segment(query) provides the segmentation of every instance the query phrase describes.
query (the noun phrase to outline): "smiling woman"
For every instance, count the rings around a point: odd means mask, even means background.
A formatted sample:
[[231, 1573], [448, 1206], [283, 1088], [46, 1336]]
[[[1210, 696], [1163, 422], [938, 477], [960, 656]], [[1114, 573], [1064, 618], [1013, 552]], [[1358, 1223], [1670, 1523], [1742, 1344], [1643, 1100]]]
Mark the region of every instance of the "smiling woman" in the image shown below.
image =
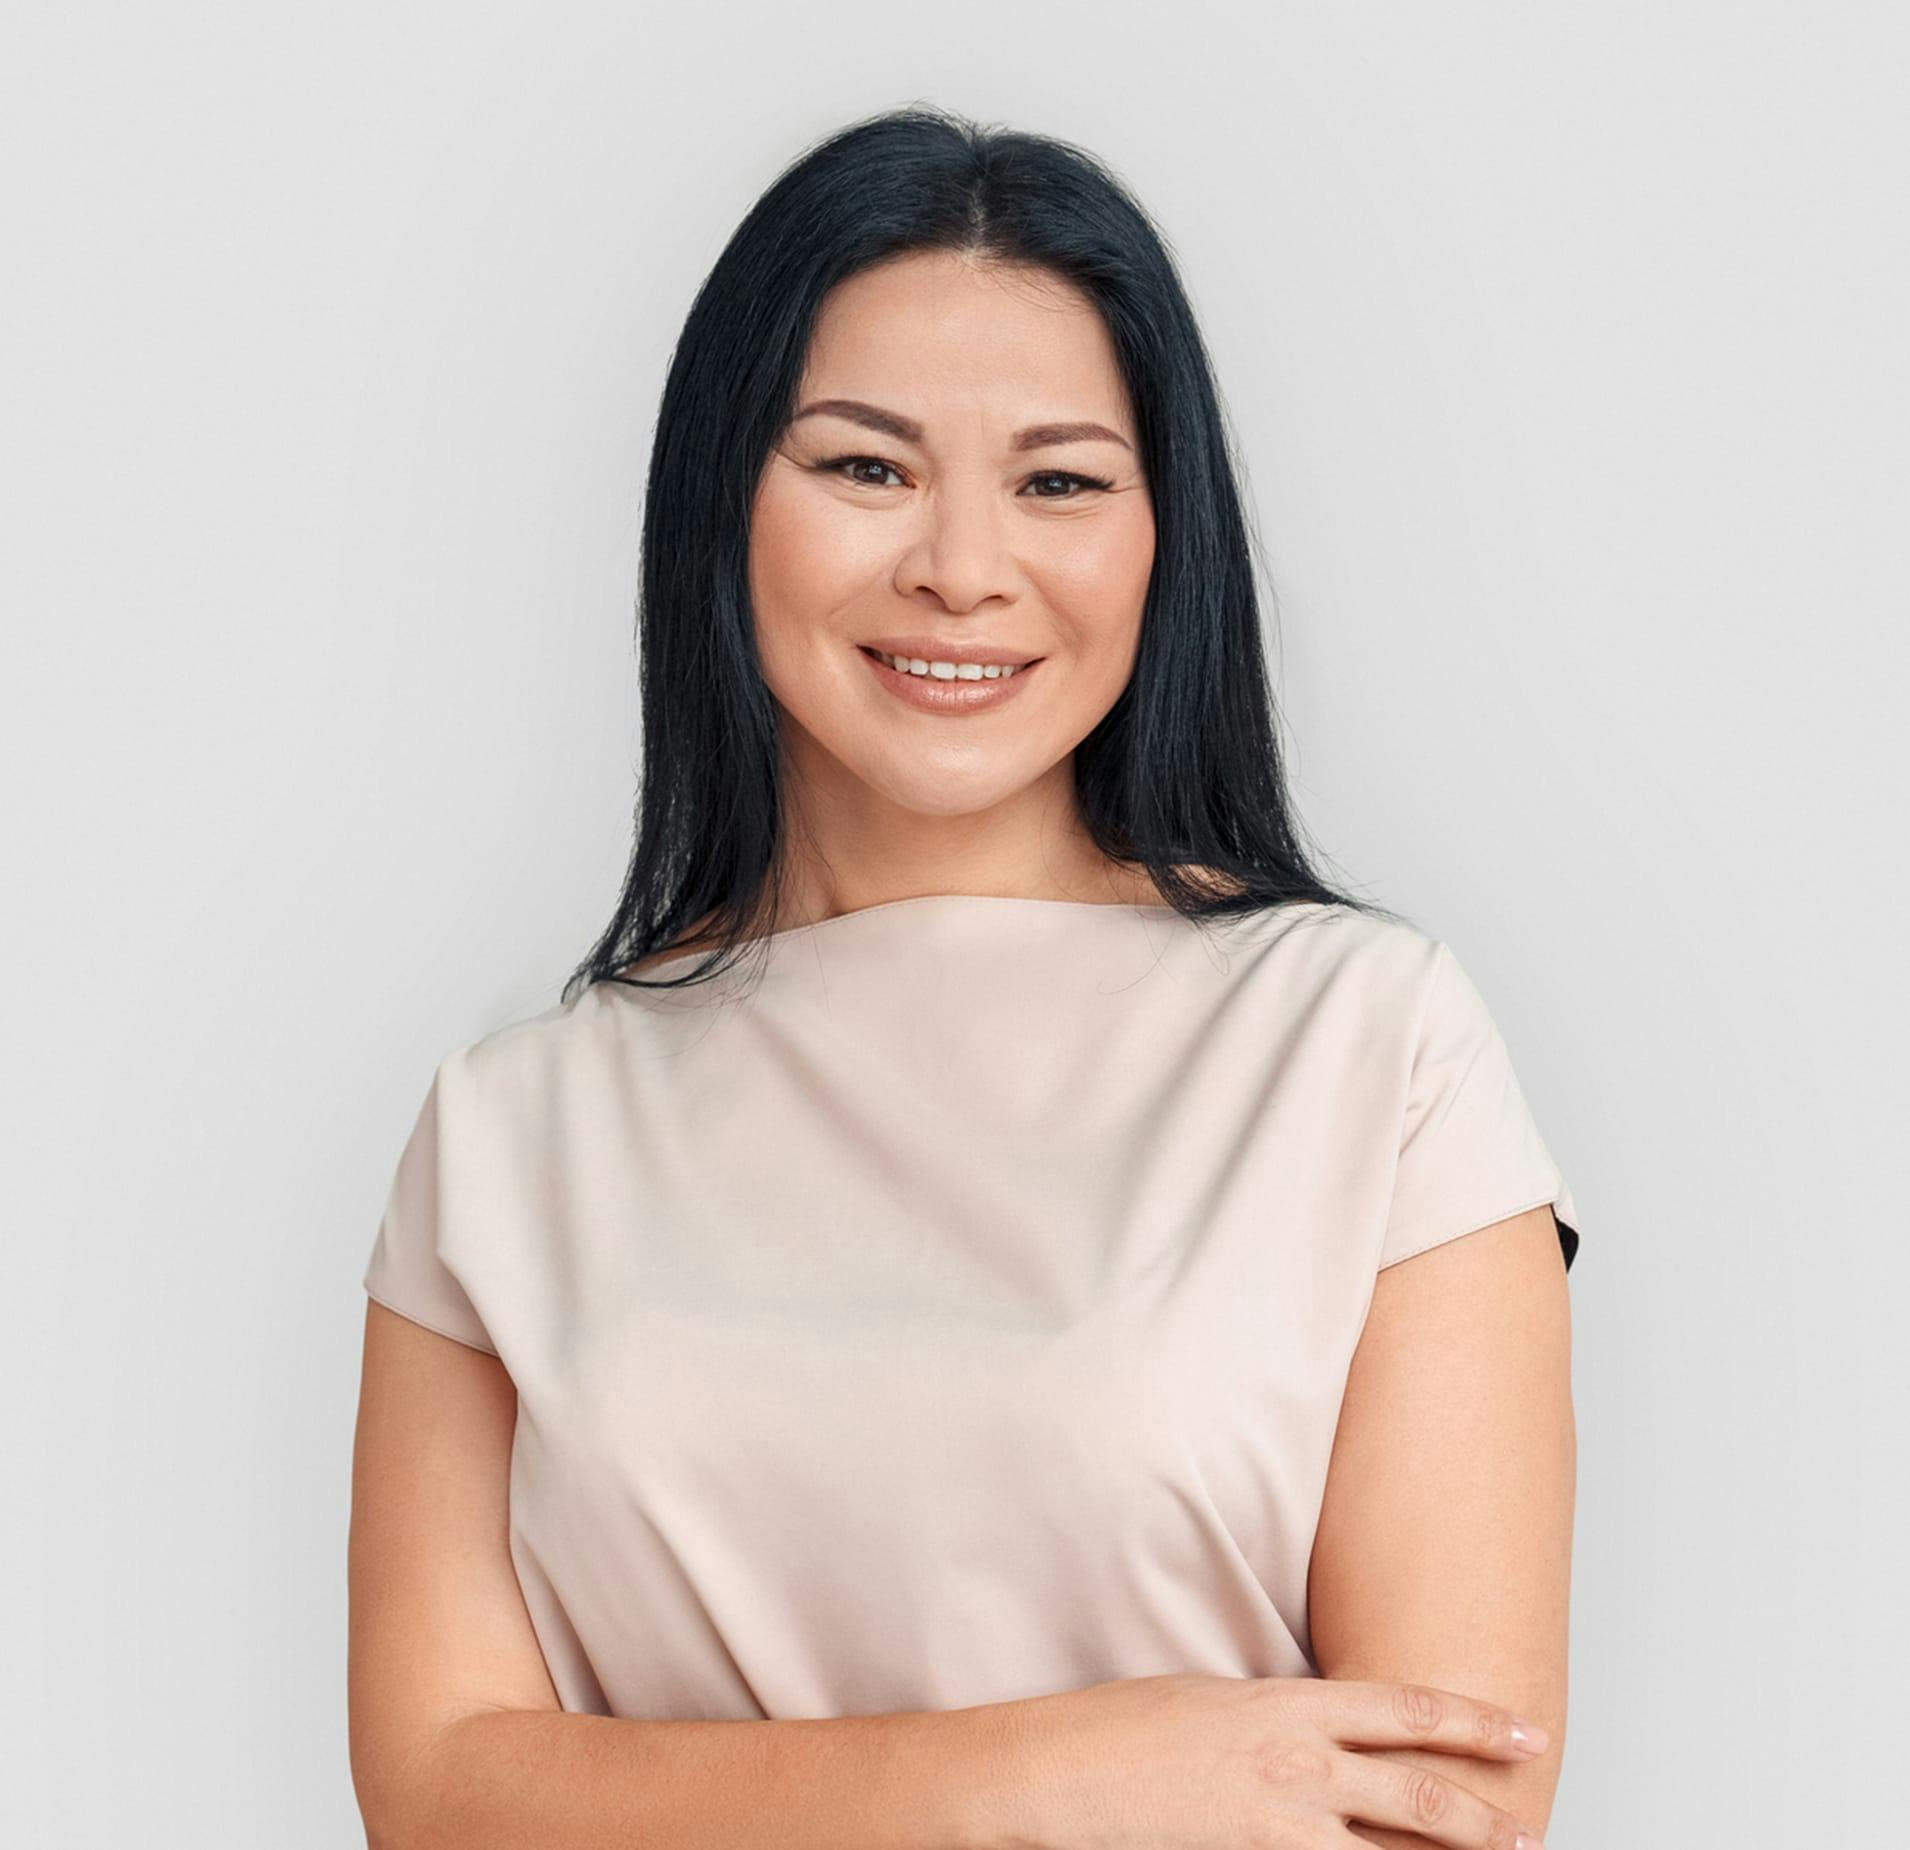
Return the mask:
[[1286, 802], [1247, 527], [1205, 348], [1169, 254], [1139, 204], [1094, 155], [1042, 136], [983, 131], [938, 110], [894, 111], [831, 137], [793, 162], [746, 215], [693, 302], [665, 384], [645, 505], [640, 623], [645, 725], [637, 837], [618, 907], [568, 987], [633, 980], [652, 955], [695, 943], [711, 956], [662, 980], [681, 988], [712, 979], [776, 928], [904, 894], [960, 889], [1166, 905], [1193, 921], [1329, 899], [1378, 917], [1384, 909], [1334, 890], [1308, 860]]
[[[1117, 356], [1092, 299], [1042, 268], [931, 250], [878, 262], [835, 287], [820, 307], [798, 390], [801, 403], [760, 476], [751, 517], [750, 592], [761, 672], [780, 709], [790, 782], [809, 790], [843, 769], [908, 815], [925, 863], [984, 840], [1006, 845], [1016, 810], [1066, 812], [1072, 752], [1112, 707], [1132, 674], [1155, 551], [1154, 517]], [[843, 455], [846, 436], [881, 436], [890, 455]], [[945, 850], [921, 829], [922, 816], [944, 817]], [[1059, 464], [1090, 457], [1102, 473], [1072, 474]], [[1085, 841], [1067, 851], [1085, 864], [1103, 858]], [[900, 673], [869, 650], [908, 660]]]
[[1510, 1845], [1550, 1804], [1571, 1497], [1562, 1308], [1577, 1214], [1482, 995], [1446, 945], [1320, 879], [1286, 800], [1243, 512], [1202, 345], [1162, 241], [1106, 168], [1066, 144], [910, 109], [853, 127], [806, 154], [752, 208], [697, 297], [670, 367], [651, 466], [640, 601], [644, 743], [636, 844], [615, 916], [556, 1004], [445, 1057], [403, 1152], [371, 1258], [355, 1556], [354, 1730], [379, 1842], [888, 1845], [1325, 1843], [1424, 1824], [1449, 1846]]

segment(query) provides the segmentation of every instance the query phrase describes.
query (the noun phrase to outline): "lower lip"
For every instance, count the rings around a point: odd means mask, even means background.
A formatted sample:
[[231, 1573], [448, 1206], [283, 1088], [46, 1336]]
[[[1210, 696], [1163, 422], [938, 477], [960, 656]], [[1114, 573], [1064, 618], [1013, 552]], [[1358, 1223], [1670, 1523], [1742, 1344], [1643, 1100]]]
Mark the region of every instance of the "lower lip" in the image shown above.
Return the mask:
[[894, 697], [920, 710], [945, 714], [965, 714], [997, 707], [1012, 698], [1045, 658], [1020, 666], [1012, 676], [975, 680], [952, 679], [897, 671], [865, 649], [857, 649], [881, 685]]

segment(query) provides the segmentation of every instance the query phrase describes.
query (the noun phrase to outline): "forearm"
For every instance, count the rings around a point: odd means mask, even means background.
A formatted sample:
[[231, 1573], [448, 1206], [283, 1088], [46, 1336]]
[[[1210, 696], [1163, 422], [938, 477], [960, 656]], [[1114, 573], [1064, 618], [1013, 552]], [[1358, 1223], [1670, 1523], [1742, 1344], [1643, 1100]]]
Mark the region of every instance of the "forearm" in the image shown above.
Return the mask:
[[652, 1850], [981, 1850], [981, 1820], [998, 1815], [1013, 1779], [1018, 1732], [1008, 1703], [960, 1709], [821, 1719], [726, 1721], [626, 1720], [549, 1711], [488, 1710], [449, 1725], [415, 1769], [403, 1802], [406, 1818], [383, 1835], [372, 1835], [373, 1850]]

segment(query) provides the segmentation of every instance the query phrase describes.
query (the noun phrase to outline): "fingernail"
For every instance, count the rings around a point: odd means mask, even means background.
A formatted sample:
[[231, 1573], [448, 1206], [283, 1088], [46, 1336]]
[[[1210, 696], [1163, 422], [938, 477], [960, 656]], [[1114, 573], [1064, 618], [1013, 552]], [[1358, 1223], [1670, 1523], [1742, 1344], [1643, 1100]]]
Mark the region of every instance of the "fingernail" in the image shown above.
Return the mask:
[[1541, 1840], [1528, 1834], [1521, 1832], [1514, 1839], [1514, 1850], [1545, 1850]]
[[[1537, 1725], [1522, 1721], [1514, 1721], [1511, 1727], [1510, 1736], [1513, 1746], [1520, 1751], [1535, 1754], [1543, 1752], [1549, 1740], [1548, 1731]], [[1535, 1840], [1528, 1840], [1532, 1850], [1542, 1850]], [[1527, 1850], [1527, 1845], [1521, 1844], [1518, 1850]]]

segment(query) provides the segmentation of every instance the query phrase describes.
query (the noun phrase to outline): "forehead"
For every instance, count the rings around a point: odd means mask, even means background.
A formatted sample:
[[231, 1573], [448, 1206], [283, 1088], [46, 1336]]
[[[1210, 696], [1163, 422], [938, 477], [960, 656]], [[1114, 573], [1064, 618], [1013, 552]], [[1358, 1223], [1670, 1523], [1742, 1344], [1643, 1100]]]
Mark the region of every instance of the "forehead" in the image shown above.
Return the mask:
[[1126, 426], [1125, 394], [1111, 340], [1094, 304], [1068, 280], [1041, 269], [981, 262], [945, 252], [913, 253], [856, 274], [829, 292], [819, 311], [802, 379], [802, 398], [849, 397], [870, 400], [910, 413], [932, 427], [941, 416], [978, 415], [1025, 423], [1033, 415], [1098, 417], [1120, 430]]

